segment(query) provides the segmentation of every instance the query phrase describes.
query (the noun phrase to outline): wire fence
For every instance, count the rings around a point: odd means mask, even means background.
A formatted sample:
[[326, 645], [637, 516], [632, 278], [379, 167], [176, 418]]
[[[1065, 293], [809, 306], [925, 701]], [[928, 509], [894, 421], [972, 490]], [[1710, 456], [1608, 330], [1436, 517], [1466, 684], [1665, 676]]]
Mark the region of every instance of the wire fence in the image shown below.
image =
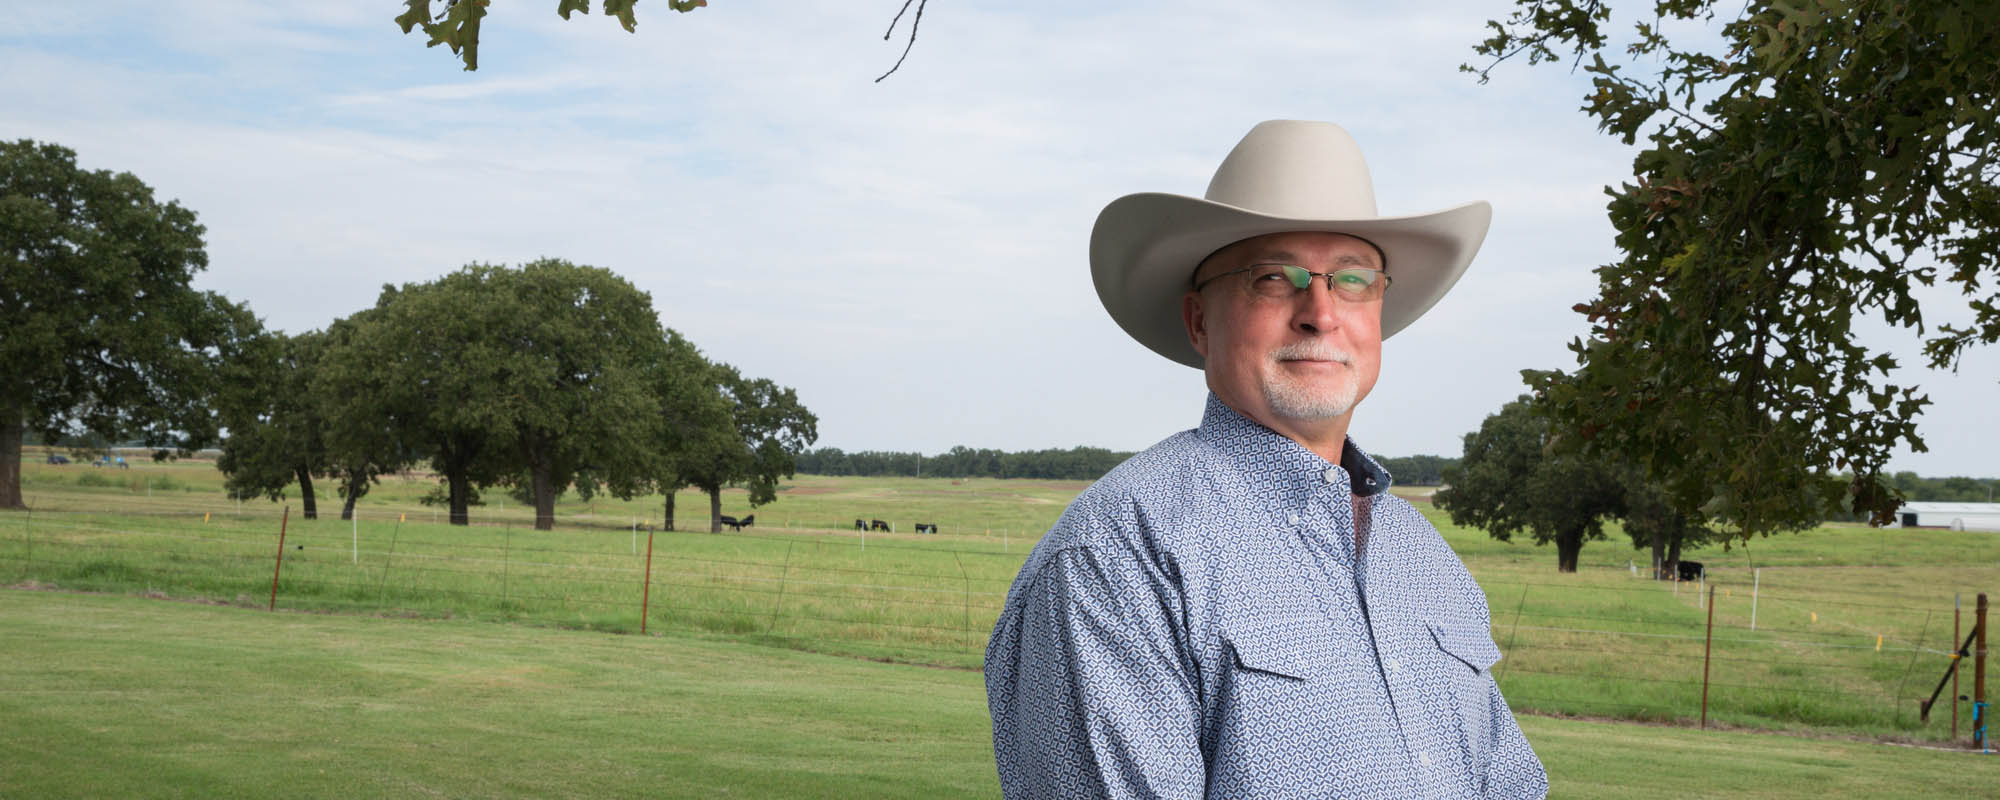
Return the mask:
[[[262, 608], [501, 620], [621, 632], [669, 630], [747, 638], [808, 650], [974, 669], [1023, 556], [956, 538], [864, 537], [845, 532], [667, 532], [638, 526], [548, 532], [513, 526], [448, 526], [408, 512], [346, 521], [306, 521], [265, 511], [223, 513], [160, 506], [147, 511], [23, 513], [0, 516], [0, 575], [10, 583], [216, 601]], [[1766, 569], [1711, 585], [1597, 575], [1552, 582], [1485, 580], [1495, 640], [1505, 654], [1493, 674], [1514, 708], [1548, 713], [1770, 728], [1828, 728], [1913, 739], [1942, 740], [1969, 732], [1970, 665], [1962, 660], [1963, 686], [1948, 685], [1926, 718], [1922, 708], [1972, 625], [1970, 586], [1962, 616], [1953, 607], [1793, 577], [1800, 570]]]

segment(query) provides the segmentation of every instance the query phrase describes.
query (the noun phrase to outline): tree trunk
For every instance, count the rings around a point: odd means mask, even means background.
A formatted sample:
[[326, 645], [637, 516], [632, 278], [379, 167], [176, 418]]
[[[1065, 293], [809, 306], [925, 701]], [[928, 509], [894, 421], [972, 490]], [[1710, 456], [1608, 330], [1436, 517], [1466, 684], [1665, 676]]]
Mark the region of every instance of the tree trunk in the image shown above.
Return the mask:
[[22, 449], [24, 437], [24, 428], [20, 421], [18, 412], [0, 410], [0, 509], [26, 509], [20, 486]]
[[447, 474], [449, 497], [449, 524], [457, 526], [469, 526], [468, 510], [470, 489], [468, 480], [462, 469]]
[[665, 493], [663, 516], [663, 530], [674, 531], [675, 497], [676, 489], [666, 489]]
[[353, 519], [353, 515], [356, 502], [358, 498], [356, 494], [352, 492], [348, 492], [345, 497], [342, 506], [340, 518], [343, 521], [349, 521]]
[[1651, 537], [1651, 556], [1653, 576], [1655, 580], [1663, 580], [1667, 579], [1665, 550], [1666, 544], [1665, 532], [1656, 530]]
[[541, 531], [549, 531], [553, 530], [554, 514], [554, 492], [546, 464], [536, 464], [531, 467], [531, 493], [535, 508], [535, 529]]
[[1559, 572], [1572, 573], [1577, 571], [1579, 554], [1583, 544], [1583, 536], [1582, 531], [1559, 534], [1556, 538], [1559, 557]]
[[297, 479], [299, 483], [302, 501], [302, 518], [312, 520], [317, 518], [316, 497], [313, 486], [311, 473], [308, 469], [301, 467], [296, 470]]
[[721, 529], [720, 515], [720, 486], [705, 489], [710, 499], [710, 533], [719, 533]]
[[1674, 537], [1670, 544], [1667, 558], [1665, 579], [1678, 579], [1678, 568], [1681, 542], [1679, 537]]

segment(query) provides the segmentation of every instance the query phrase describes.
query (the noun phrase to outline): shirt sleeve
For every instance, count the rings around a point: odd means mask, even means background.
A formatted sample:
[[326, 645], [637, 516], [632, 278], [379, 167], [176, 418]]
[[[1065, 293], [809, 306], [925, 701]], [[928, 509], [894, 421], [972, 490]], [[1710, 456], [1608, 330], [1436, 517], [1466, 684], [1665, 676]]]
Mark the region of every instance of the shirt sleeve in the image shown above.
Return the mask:
[[1484, 780], [1487, 798], [1545, 798], [1550, 788], [1545, 769], [1526, 740], [1501, 692], [1489, 675], [1488, 679], [1489, 717], [1492, 722], [1491, 740], [1493, 748], [1487, 762]]
[[999, 777], [1006, 798], [1147, 797], [1199, 797], [1204, 793], [1206, 771], [1198, 742], [1199, 706], [1196, 676], [1180, 642], [1177, 592], [1148, 560], [1114, 548], [1075, 546], [1052, 553], [1020, 587], [1001, 615], [988, 648], [985, 669]]

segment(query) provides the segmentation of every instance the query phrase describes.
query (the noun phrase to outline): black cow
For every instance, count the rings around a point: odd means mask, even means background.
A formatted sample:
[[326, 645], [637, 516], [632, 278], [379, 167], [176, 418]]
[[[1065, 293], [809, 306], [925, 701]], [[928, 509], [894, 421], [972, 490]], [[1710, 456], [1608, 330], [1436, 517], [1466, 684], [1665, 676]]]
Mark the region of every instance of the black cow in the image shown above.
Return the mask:
[[736, 519], [726, 516], [721, 517], [722, 524], [730, 526], [734, 530], [740, 531], [743, 527], [754, 527], [754, 514], [752, 514], [740, 519]]
[[937, 534], [937, 526], [933, 523], [915, 523], [915, 532], [921, 534], [926, 533]]
[[1704, 568], [1702, 562], [1682, 560], [1678, 562], [1678, 578], [1682, 581], [1696, 581], [1704, 576]]
[[854, 522], [854, 529], [866, 532], [868, 528], [867, 522], [861, 519], [856, 519]]
[[886, 532], [890, 530], [889, 524], [883, 520], [875, 519], [871, 519], [869, 530], [876, 531], [882, 531]]
[[739, 531], [741, 526], [740, 521], [733, 517], [728, 515], [718, 515], [718, 521], [721, 526], [727, 526]]

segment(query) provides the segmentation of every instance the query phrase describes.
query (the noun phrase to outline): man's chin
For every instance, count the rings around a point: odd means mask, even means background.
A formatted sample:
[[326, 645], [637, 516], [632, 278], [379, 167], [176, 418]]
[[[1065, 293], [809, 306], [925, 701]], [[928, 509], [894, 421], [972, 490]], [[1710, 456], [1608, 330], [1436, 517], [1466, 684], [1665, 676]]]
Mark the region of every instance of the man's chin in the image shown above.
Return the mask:
[[1322, 421], [1339, 417], [1351, 412], [1357, 401], [1353, 394], [1337, 388], [1320, 392], [1302, 392], [1273, 387], [1265, 392], [1267, 405], [1275, 415], [1287, 418], [1304, 421]]

